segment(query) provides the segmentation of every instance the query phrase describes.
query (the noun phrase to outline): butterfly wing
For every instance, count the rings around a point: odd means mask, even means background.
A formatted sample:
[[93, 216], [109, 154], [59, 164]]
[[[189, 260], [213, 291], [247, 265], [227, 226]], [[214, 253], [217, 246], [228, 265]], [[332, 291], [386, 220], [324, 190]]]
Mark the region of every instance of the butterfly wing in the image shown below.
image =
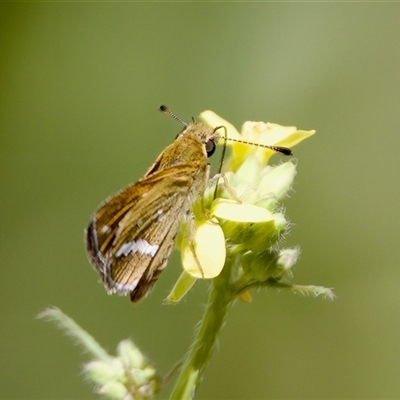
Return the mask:
[[159, 274], [165, 267], [174, 245], [174, 241], [179, 229], [182, 217], [190, 210], [194, 175], [196, 169], [192, 164], [187, 163], [157, 171], [121, 191], [103, 203], [94, 215], [86, 232], [87, 248], [92, 263], [99, 272], [105, 286], [109, 293], [131, 294], [131, 301], [138, 301], [147, 294], [156, 281]]

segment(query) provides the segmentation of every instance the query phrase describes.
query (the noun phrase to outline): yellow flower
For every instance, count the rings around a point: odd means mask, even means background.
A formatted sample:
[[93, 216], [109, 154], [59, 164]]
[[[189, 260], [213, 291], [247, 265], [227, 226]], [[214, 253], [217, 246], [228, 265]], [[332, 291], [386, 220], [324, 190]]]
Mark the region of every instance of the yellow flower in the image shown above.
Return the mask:
[[[200, 116], [209, 126], [225, 126], [228, 138], [253, 143], [249, 144], [227, 141], [233, 152], [225, 163], [224, 172], [230, 190], [221, 185], [223, 178], [218, 179], [219, 186], [215, 197], [215, 185], [211, 185], [206, 191], [202, 200], [207, 211], [205, 216], [200, 200], [195, 206], [193, 211], [195, 218], [185, 223], [177, 240], [177, 246], [180, 250], [184, 271], [166, 301], [173, 303], [179, 301], [199, 278], [210, 279], [219, 275], [226, 261], [237, 255], [244, 256], [241, 273], [245, 274], [250, 272], [255, 276], [272, 277], [281, 276], [282, 267], [278, 265], [279, 255], [276, 251], [270, 256], [271, 249], [278, 241], [287, 228], [288, 224], [282, 211], [276, 213], [280, 202], [286, 195], [292, 184], [296, 171], [295, 164], [291, 161], [275, 166], [266, 165], [274, 151], [257, 146], [259, 144], [292, 147], [315, 133], [315, 131], [301, 131], [293, 127], [286, 127], [275, 124], [259, 122], [244, 122], [241, 134], [229, 123], [211, 111], [205, 111]], [[236, 198], [232, 198], [233, 191]]]
[[[288, 127], [273, 123], [258, 122], [248, 121], [243, 124], [241, 133], [238, 132], [234, 126], [213, 112], [207, 110], [200, 114], [200, 119], [208, 125], [213, 127], [220, 126], [225, 126], [227, 130], [227, 138], [228, 136], [227, 146], [232, 147], [232, 156], [226, 161], [224, 170], [235, 172], [248, 156], [254, 154], [261, 165], [266, 165], [270, 157], [275, 153], [271, 150], [256, 146], [261, 145], [281, 146], [291, 148], [314, 134], [315, 130], [306, 131], [300, 130], [293, 126]], [[252, 145], [230, 141], [229, 138], [251, 143]]]

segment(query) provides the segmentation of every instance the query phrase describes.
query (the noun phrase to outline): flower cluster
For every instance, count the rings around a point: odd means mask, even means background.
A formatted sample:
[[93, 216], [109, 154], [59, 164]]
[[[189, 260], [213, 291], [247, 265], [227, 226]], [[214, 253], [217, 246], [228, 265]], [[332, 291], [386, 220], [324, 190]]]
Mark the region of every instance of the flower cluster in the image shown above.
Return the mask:
[[108, 399], [114, 400], [140, 400], [153, 399], [159, 388], [159, 382], [157, 378], [155, 368], [150, 365], [138, 348], [128, 339], [120, 342], [117, 348], [117, 356], [113, 357], [109, 356], [108, 360], [99, 359], [88, 362], [84, 367], [84, 372], [91, 381], [97, 385], [96, 392]]
[[[274, 151], [256, 145], [282, 146], [291, 148], [303, 140], [313, 135], [315, 131], [305, 131], [270, 123], [248, 121], [244, 123], [241, 134], [229, 123], [211, 111], [204, 111], [200, 117], [208, 126], [224, 126], [227, 131], [227, 144], [231, 149], [231, 156], [225, 161], [222, 178], [218, 176], [205, 192], [202, 207], [200, 201], [194, 208], [195, 221], [188, 221], [176, 243], [180, 250], [184, 271], [172, 291], [167, 300], [173, 303], [179, 301], [199, 278], [213, 278], [219, 275], [226, 262], [237, 264], [235, 274], [234, 295], [243, 294], [247, 288], [268, 282], [277, 282], [290, 272], [299, 255], [299, 248], [287, 249], [279, 249], [279, 240], [288, 228], [289, 224], [285, 217], [282, 202], [292, 185], [296, 172], [296, 163], [292, 160], [271, 167], [268, 162]], [[229, 137], [241, 142], [229, 141]], [[206, 216], [203, 208], [207, 210]]]
[[91, 356], [92, 360], [84, 365], [84, 373], [88, 380], [96, 385], [95, 391], [103, 397], [112, 400], [148, 400], [153, 399], [159, 390], [160, 384], [160, 380], [153, 365], [149, 362], [131, 340], [127, 339], [120, 342], [117, 348], [117, 354], [115, 357], [108, 354], [90, 334], [81, 327], [73, 320], [56, 307], [51, 307], [40, 313], [38, 317], [53, 321], [69, 336], [84, 348], [87, 353]]

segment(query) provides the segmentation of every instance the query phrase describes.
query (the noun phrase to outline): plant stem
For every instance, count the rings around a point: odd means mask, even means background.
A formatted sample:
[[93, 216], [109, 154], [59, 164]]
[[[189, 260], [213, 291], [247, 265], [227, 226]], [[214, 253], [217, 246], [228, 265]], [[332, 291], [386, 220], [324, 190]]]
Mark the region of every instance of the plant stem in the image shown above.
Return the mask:
[[55, 321], [63, 331], [77, 341], [77, 343], [81, 344], [85, 350], [89, 353], [95, 358], [101, 360], [105, 362], [110, 362], [112, 358], [99, 344], [92, 336], [78, 325], [74, 320], [69, 317], [56, 307], [49, 307], [37, 316], [40, 318], [46, 318], [49, 320]]
[[170, 400], [187, 400], [193, 398], [198, 385], [202, 378], [206, 367], [210, 358], [219, 333], [224, 323], [229, 307], [233, 300], [230, 279], [231, 281], [232, 259], [227, 261], [220, 275], [213, 279], [207, 306], [196, 337], [187, 357], [182, 366], [180, 375], [170, 396]]

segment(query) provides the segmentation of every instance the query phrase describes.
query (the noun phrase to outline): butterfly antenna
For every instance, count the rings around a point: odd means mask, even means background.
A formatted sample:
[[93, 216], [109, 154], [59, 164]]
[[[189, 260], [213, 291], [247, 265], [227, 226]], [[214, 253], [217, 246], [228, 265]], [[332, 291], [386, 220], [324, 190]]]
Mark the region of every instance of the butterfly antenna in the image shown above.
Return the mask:
[[159, 108], [160, 111], [168, 115], [185, 126], [186, 128], [188, 127], [188, 123], [185, 122], [178, 117], [171, 111], [170, 111], [168, 107], [164, 105], [161, 105]]
[[223, 139], [236, 142], [245, 144], [250, 145], [266, 148], [271, 150], [277, 152], [281, 153], [285, 155], [293, 155], [292, 150], [289, 148], [280, 146], [268, 145], [250, 142], [232, 138], [226, 137], [222, 137]]

